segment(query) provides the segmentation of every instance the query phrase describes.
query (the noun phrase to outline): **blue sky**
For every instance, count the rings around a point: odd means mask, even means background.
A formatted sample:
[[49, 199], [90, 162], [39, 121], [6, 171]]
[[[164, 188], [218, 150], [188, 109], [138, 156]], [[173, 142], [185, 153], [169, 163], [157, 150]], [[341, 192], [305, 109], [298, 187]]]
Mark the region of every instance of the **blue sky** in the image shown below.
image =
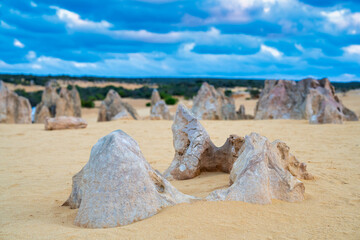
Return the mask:
[[1, 0], [0, 5], [0, 72], [8, 73], [58, 74], [132, 77], [153, 76], [162, 77], [203, 77], [297, 79], [308, 77], [328, 77], [333, 81], [347, 81], [360, 80], [360, 1], [318, 0], [207, 0], [200, 1], [186, 0], [134, 0], [130, 1], [120, 0]]

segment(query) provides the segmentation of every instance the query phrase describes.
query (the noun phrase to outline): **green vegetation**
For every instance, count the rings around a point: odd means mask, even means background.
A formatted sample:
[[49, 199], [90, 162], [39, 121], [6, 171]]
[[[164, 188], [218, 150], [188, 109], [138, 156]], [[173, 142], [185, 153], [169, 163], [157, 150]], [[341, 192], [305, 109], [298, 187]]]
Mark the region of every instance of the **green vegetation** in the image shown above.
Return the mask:
[[232, 94], [232, 90], [228, 90], [230, 89], [226, 90], [225, 90], [224, 94], [226, 95], [224, 96], [230, 97]]
[[251, 99], [258, 99], [260, 95], [260, 93], [261, 93], [259, 89], [252, 89], [249, 91]]
[[169, 97], [165, 99], [165, 103], [168, 105], [175, 105], [178, 101], [178, 99], [177, 98]]
[[149, 103], [148, 101], [145, 105], [147, 106], [145, 107], [150, 107], [151, 105], [150, 101]]
[[30, 103], [32, 107], [36, 106], [41, 100], [43, 91], [30, 92], [26, 92], [26, 91], [22, 89], [18, 89], [14, 91], [20, 96], [27, 97], [25, 98], [29, 99]]

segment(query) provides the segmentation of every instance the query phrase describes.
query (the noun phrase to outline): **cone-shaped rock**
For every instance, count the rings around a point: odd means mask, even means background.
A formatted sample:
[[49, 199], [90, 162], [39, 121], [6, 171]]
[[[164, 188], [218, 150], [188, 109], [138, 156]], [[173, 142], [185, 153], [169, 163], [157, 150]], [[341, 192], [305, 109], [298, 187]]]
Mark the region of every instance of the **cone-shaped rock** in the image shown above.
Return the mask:
[[75, 224], [83, 227], [94, 228], [103, 228], [120, 226], [129, 224], [152, 216], [159, 212], [162, 208], [185, 202], [189, 202], [195, 198], [181, 193], [168, 182], [161, 174], [154, 170], [144, 158], [136, 141], [121, 130], [117, 130], [100, 139], [92, 148], [89, 161], [80, 172], [73, 177], [73, 189], [69, 198], [64, 204], [73, 208], [80, 207], [75, 220]]
[[75, 117], [61, 116], [60, 117], [52, 118], [46, 118], [45, 121], [45, 130], [54, 130], [71, 129], [87, 128], [87, 123], [84, 119]]
[[81, 117], [81, 101], [80, 96], [76, 88], [74, 86], [70, 91], [66, 88], [61, 88], [59, 95], [57, 92], [58, 83], [54, 80], [50, 80], [46, 85], [42, 95], [42, 101], [36, 106], [35, 119], [35, 123], [44, 123], [47, 117], [72, 116], [77, 117]]
[[166, 104], [163, 100], [161, 100], [160, 96], [157, 90], [155, 88], [152, 93], [151, 100], [150, 119], [153, 120], [171, 120], [172, 118], [170, 114], [169, 110]]
[[335, 90], [327, 78], [319, 80], [311, 79], [305, 79], [298, 82], [283, 80], [269, 80], [265, 81], [265, 86], [261, 94], [255, 110], [255, 119], [306, 119], [310, 121], [310, 123], [342, 123], [343, 120], [350, 120], [357, 121], [358, 119], [355, 113], [343, 106], [339, 99], [335, 94]]
[[0, 80], [0, 123], [12, 123], [27, 124], [31, 123], [31, 106], [29, 100], [23, 97], [19, 96], [14, 92], [9, 90], [5, 85], [4, 82]]
[[102, 102], [99, 110], [98, 121], [108, 121], [120, 119], [138, 119], [139, 117], [135, 109], [129, 104], [123, 102], [120, 96], [117, 92], [112, 89], [107, 93], [106, 97], [103, 102]]
[[169, 168], [164, 172], [164, 176], [168, 179], [176, 179], [180, 180], [193, 178], [197, 176], [203, 171], [220, 171], [229, 173], [233, 164], [237, 157], [237, 153], [243, 142], [243, 138], [233, 135], [230, 136], [222, 147], [216, 147], [210, 139], [209, 135], [200, 123], [197, 118], [194, 117], [184, 105], [180, 104], [179, 103], [172, 128], [173, 134], [173, 142], [175, 150], [175, 156]]
[[306, 172], [306, 165], [298, 162], [293, 156], [288, 153], [288, 147], [281, 142], [277, 141], [270, 143], [268, 139], [256, 133], [252, 133], [245, 137], [245, 142], [240, 149], [238, 157], [234, 164], [230, 174], [230, 182], [231, 186], [225, 189], [216, 190], [207, 197], [208, 200], [218, 200], [241, 201], [262, 204], [267, 204], [271, 203], [271, 199], [277, 199], [290, 202], [301, 201], [304, 199], [305, 188], [303, 183], [295, 177], [302, 177], [308, 179], [313, 177]]
[[242, 105], [240, 105], [239, 110], [235, 113], [237, 113], [237, 119], [242, 120], [254, 119], [254, 116], [251, 115], [247, 115], [245, 111], [245, 107], [242, 103]]
[[214, 86], [207, 84], [209, 83], [204, 82], [198, 92], [194, 100], [192, 111], [196, 118], [206, 120], [234, 120], [237, 118], [236, 115], [234, 100], [231, 98], [225, 96], [223, 92], [219, 90], [217, 91]]
[[155, 105], [157, 102], [161, 101], [161, 99], [158, 91], [156, 90], [158, 89], [153, 89], [151, 97], [151, 106]]

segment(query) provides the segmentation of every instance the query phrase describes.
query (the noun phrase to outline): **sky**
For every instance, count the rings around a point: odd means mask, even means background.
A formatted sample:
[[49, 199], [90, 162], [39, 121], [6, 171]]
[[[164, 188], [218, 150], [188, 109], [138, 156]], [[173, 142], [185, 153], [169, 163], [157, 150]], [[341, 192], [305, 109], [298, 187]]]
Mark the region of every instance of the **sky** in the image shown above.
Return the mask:
[[24, 73], [46, 75], [67, 74], [77, 76], [87, 75], [117, 77], [220, 77], [227, 78], [300, 79], [308, 77], [320, 78], [329, 77], [331, 81], [360, 81], [360, 0], [200, 0], [100, 0], [1, 0], [0, 5], [0, 73]]

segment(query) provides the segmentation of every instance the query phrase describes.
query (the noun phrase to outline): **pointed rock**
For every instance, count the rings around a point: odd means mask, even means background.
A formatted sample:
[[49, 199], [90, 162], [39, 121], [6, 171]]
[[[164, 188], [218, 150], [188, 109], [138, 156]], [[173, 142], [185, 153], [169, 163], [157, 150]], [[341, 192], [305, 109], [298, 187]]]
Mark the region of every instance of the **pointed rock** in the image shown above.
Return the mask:
[[99, 111], [98, 120], [99, 122], [104, 121], [108, 121], [120, 119], [138, 119], [139, 117], [135, 109], [129, 104], [123, 102], [120, 96], [117, 92], [112, 89], [107, 93], [105, 100], [104, 98], [104, 100], [101, 104]]
[[242, 103], [242, 105], [240, 105], [239, 110], [235, 113], [237, 113], [237, 119], [242, 120], [254, 119], [255, 118], [251, 115], [247, 115], [245, 112], [245, 107]]
[[62, 87], [59, 94], [57, 92], [57, 87], [59, 86], [55, 80], [50, 80], [46, 85], [42, 95], [42, 101], [36, 106], [35, 119], [35, 123], [44, 123], [46, 117], [53, 117], [68, 116], [81, 117], [81, 101], [80, 96], [76, 88], [73, 86], [71, 91], [64, 87]]
[[75, 222], [76, 225], [89, 228], [104, 228], [122, 226], [150, 217], [156, 214], [163, 208], [174, 205], [179, 203], [190, 202], [196, 198], [181, 193], [168, 182], [160, 173], [153, 169], [144, 158], [136, 141], [121, 130], [117, 130], [100, 139], [92, 148], [89, 161], [80, 172], [73, 177], [73, 189], [69, 199], [63, 204], [75, 208], [79, 207]]
[[151, 106], [155, 105], [157, 102], [161, 101], [161, 99], [158, 91], [156, 90], [158, 89], [153, 89], [151, 97]]
[[278, 140], [271, 144], [267, 138], [263, 137], [256, 133], [252, 133], [245, 137], [245, 142], [240, 149], [238, 157], [234, 164], [230, 174], [230, 187], [213, 191], [206, 199], [214, 201], [218, 200], [239, 201], [262, 204], [267, 204], [271, 203], [271, 199], [277, 199], [291, 202], [302, 201], [304, 197], [305, 188], [303, 183], [295, 177], [312, 178], [306, 171], [306, 165], [301, 164], [288, 153], [288, 147]]
[[4, 82], [0, 80], [0, 123], [10, 123], [27, 124], [31, 123], [31, 106], [29, 100], [23, 97], [17, 95], [15, 92], [11, 91], [6, 87]]
[[194, 100], [192, 111], [196, 118], [206, 120], [236, 120], [236, 114], [234, 101], [231, 97], [226, 97], [223, 92], [219, 90], [217, 91], [214, 86], [207, 84], [209, 83], [204, 82], [198, 92]]
[[168, 179], [176, 179], [180, 180], [193, 178], [199, 175], [203, 171], [215, 171], [230, 172], [233, 164], [237, 157], [237, 153], [243, 142], [243, 138], [233, 135], [230, 136], [222, 147], [216, 147], [210, 139], [208, 134], [201, 124], [189, 111], [184, 105], [180, 104], [179, 103], [172, 128], [173, 134], [173, 142], [175, 150], [175, 156], [169, 168], [164, 172], [164, 176]]
[[345, 120], [352, 120], [357, 121], [358, 119], [355, 113], [343, 106], [339, 99], [335, 94], [335, 89], [327, 78], [319, 80], [311, 79], [305, 79], [298, 82], [283, 80], [269, 80], [265, 81], [265, 86], [261, 94], [255, 110], [255, 119], [306, 119], [310, 121], [310, 123], [341, 123]]

